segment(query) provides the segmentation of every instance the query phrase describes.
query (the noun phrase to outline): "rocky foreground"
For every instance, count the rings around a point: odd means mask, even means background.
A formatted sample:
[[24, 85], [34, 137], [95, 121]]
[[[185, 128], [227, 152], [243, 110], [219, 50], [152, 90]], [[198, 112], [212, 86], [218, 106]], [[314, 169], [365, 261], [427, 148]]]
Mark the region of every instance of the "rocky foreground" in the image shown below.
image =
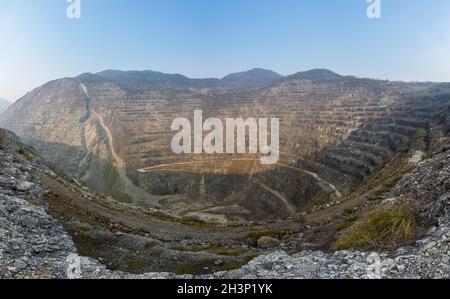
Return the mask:
[[270, 278], [278, 279], [283, 278], [450, 278], [450, 150], [445, 148], [431, 158], [420, 163], [416, 170], [397, 185], [394, 193], [401, 194], [383, 203], [388, 205], [401, 200], [413, 200], [413, 195], [422, 194], [428, 199], [422, 205], [423, 210], [429, 212], [429, 217], [434, 217], [434, 225], [421, 240], [390, 253], [363, 252], [357, 251], [342, 251], [334, 253], [327, 253], [315, 251], [306, 251], [291, 255], [281, 251], [258, 257], [245, 266], [237, 270], [201, 276], [184, 275], [180, 276], [170, 273], [149, 273], [138, 275], [110, 271], [96, 260], [78, 255], [75, 245], [60, 223], [48, 213], [48, 208], [42, 199], [44, 191], [39, 184], [38, 174], [42, 171], [52, 173], [51, 169], [38, 159], [30, 159], [33, 150], [19, 146], [12, 142], [16, 137], [10, 133], [1, 131], [0, 163], [0, 278], [140, 278], [144, 279], [165, 278], [231, 278], [235, 279]]

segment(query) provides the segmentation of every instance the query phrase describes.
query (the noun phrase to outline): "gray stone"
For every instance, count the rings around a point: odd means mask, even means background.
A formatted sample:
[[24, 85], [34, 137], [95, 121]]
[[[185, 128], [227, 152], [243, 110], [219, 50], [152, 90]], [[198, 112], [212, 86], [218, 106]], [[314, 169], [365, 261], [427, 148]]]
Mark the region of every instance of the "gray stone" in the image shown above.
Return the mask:
[[17, 269], [22, 270], [26, 269], [28, 266], [29, 265], [25, 262], [21, 260], [16, 260], [14, 263], [14, 267]]

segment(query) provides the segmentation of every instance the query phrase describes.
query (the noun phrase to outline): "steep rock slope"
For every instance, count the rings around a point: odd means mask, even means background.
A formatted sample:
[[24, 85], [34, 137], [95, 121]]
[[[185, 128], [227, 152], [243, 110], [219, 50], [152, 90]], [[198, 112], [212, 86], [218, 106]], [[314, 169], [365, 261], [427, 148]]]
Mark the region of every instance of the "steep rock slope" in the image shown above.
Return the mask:
[[[44, 200], [44, 195], [47, 191], [42, 183], [40, 177], [45, 174], [56, 177], [63, 181], [65, 177], [60, 177], [30, 148], [24, 145], [17, 136], [12, 133], [0, 129], [0, 279], [30, 279], [59, 278], [59, 279], [88, 277], [95, 278], [123, 278], [133, 276], [128, 274], [108, 271], [105, 267], [95, 260], [85, 257], [80, 257], [72, 239], [55, 217], [50, 215], [48, 206]], [[174, 275], [159, 273], [147, 276], [153, 278], [174, 277]]]

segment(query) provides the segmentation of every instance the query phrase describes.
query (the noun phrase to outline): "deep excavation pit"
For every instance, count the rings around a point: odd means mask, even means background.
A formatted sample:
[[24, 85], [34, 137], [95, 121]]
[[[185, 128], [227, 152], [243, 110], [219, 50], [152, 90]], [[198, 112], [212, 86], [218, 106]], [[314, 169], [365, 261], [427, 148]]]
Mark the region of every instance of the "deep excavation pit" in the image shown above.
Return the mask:
[[225, 162], [219, 160], [199, 161], [152, 167], [140, 170], [132, 176], [135, 183], [149, 193], [166, 197], [158, 202], [163, 208], [172, 212], [179, 216], [211, 222], [226, 223], [240, 223], [252, 221], [262, 221], [284, 219], [298, 215], [308, 204], [313, 198], [325, 200], [333, 199], [341, 196], [332, 184], [321, 180], [316, 174], [307, 172], [302, 169], [280, 164], [269, 166], [261, 166], [258, 159], [233, 158]]
[[[0, 125], [15, 132], [53, 165], [55, 173], [43, 175], [40, 179], [46, 191], [44, 197], [53, 215], [59, 218], [73, 238], [80, 254], [94, 257], [112, 269], [135, 273], [158, 271], [182, 273], [208, 273], [236, 268], [260, 254], [279, 249], [294, 252], [304, 249], [330, 249], [342, 229], [352, 224], [357, 216], [381, 201], [400, 178], [414, 167], [410, 161], [417, 151], [425, 152], [435, 115], [448, 104], [449, 86], [429, 83], [399, 83], [340, 76], [325, 70], [315, 70], [294, 75], [257, 87], [155, 85], [139, 81], [132, 84], [114, 81], [105, 74], [85, 74], [78, 77], [52, 81], [26, 95], [0, 117]], [[176, 155], [170, 150], [172, 120], [177, 117], [189, 118], [196, 109], [202, 110], [205, 118], [250, 117], [275, 117], [280, 119], [280, 159], [276, 165], [261, 165], [258, 155]]]

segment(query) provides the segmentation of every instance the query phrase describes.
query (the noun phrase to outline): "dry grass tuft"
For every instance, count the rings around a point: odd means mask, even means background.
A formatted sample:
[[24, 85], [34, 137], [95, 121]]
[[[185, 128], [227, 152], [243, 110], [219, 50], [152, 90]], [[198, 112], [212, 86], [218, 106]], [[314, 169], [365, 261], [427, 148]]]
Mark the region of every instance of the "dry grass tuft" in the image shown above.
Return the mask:
[[381, 208], [370, 212], [358, 222], [343, 236], [335, 243], [334, 249], [338, 250], [357, 249], [383, 249], [394, 248], [403, 244], [413, 239], [415, 228], [415, 218], [413, 213], [404, 205], [396, 205], [396, 206]]

